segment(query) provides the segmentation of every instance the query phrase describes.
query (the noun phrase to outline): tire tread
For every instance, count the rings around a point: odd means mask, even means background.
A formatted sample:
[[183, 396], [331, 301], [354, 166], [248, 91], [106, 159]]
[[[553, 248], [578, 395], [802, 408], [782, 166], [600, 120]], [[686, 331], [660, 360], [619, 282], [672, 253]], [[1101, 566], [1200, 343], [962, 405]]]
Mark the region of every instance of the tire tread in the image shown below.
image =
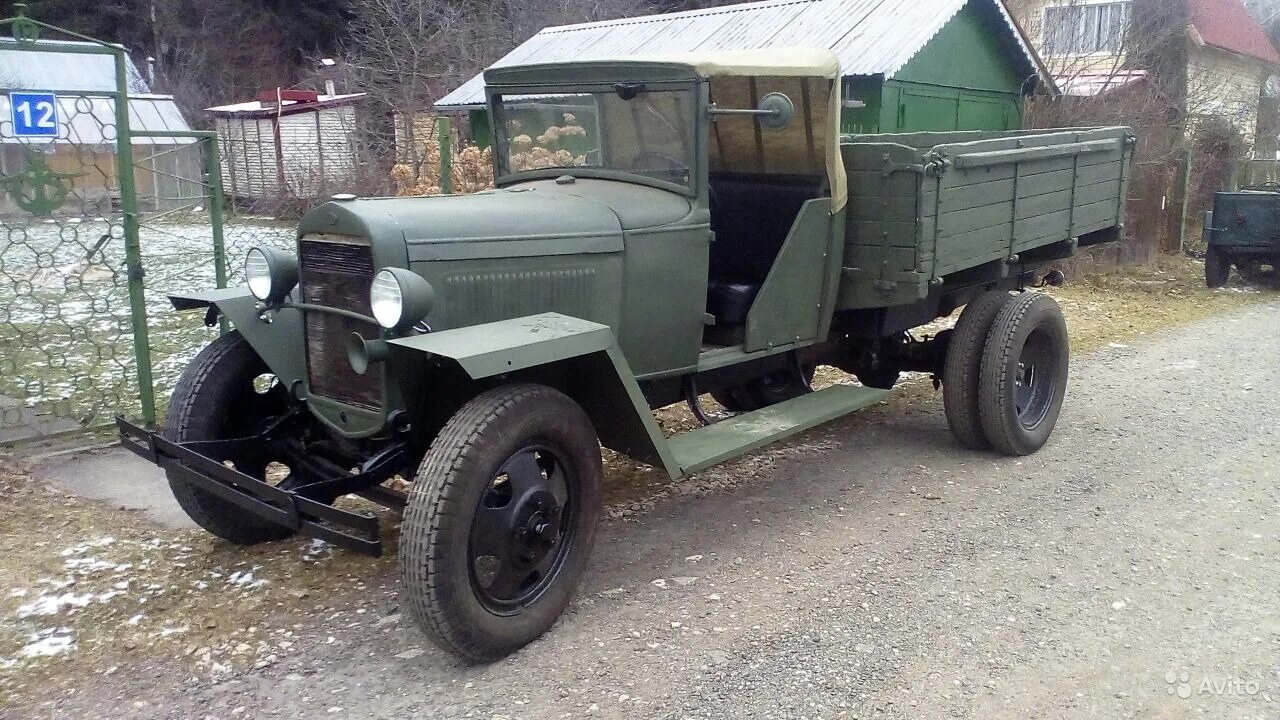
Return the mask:
[[[550, 387], [533, 384], [511, 384], [491, 389], [475, 397], [450, 418], [431, 444], [418, 470], [401, 528], [400, 549], [403, 591], [411, 614], [427, 634], [443, 648], [472, 662], [486, 662], [500, 658], [511, 651], [510, 647], [493, 645], [470, 635], [450, 618], [448, 603], [440, 601], [457, 591], [442, 565], [447, 561], [449, 530], [454, 522], [469, 522], [471, 515], [456, 506], [482, 447], [494, 441], [494, 426], [521, 404], [547, 396], [572, 403], [570, 399]], [[554, 610], [558, 616], [564, 607]]]
[[944, 410], [950, 429], [960, 444], [972, 450], [983, 451], [992, 447], [983, 429], [979, 412], [979, 389], [981, 364], [987, 339], [1000, 309], [1014, 297], [1003, 291], [989, 291], [976, 298], [966, 306], [953, 332], [944, 365], [943, 389]]

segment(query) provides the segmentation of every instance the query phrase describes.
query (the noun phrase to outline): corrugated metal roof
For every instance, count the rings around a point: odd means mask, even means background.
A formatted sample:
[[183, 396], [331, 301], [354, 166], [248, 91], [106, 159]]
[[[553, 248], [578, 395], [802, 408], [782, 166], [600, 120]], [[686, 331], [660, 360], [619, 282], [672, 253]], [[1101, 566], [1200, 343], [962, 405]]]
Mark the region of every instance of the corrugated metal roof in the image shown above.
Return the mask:
[[283, 101], [279, 110], [274, 103], [266, 103], [256, 100], [206, 108], [205, 111], [217, 117], [227, 117], [240, 116], [260, 118], [294, 114], [300, 112], [311, 112], [331, 108], [348, 106], [367, 96], [366, 93], [319, 95], [316, 103], [301, 103], [290, 100]]
[[[0, 39], [0, 87], [7, 89], [23, 89], [56, 91], [68, 93], [77, 92], [114, 92], [116, 88], [115, 61], [113, 55], [21, 50], [14, 39]], [[132, 60], [126, 54], [127, 66], [130, 93], [149, 93], [149, 87]], [[74, 41], [36, 41], [36, 44], [53, 44], [69, 46], [99, 47], [93, 43]]]
[[[768, 0], [708, 9], [546, 28], [492, 65], [500, 67], [539, 63], [611, 59], [630, 55], [675, 52], [755, 49], [777, 47], [818, 47], [836, 52], [843, 75], [883, 75], [891, 78], [970, 1], [993, 5], [1006, 23], [1031, 68], [1051, 84], [1039, 60], [1000, 0]], [[435, 103], [439, 107], [475, 105], [484, 103], [484, 79], [481, 73]]]

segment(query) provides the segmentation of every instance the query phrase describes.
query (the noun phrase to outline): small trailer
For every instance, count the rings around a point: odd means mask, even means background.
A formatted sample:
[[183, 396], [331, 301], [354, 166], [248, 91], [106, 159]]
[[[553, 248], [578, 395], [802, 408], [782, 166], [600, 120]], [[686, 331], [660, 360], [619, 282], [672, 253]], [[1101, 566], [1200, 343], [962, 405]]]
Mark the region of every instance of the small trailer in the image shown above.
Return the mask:
[[[301, 220], [296, 255], [259, 247], [246, 257], [247, 286], [173, 296], [176, 309], [203, 309], [209, 325], [224, 317], [235, 326], [196, 357], [177, 385], [162, 431], [118, 422], [126, 446], [166, 469], [177, 500], [198, 524], [230, 542], [252, 544], [304, 533], [370, 555], [383, 551], [376, 517], [333, 506], [350, 493], [405, 510], [398, 543], [406, 609], [435, 641], [471, 662], [500, 658], [545, 632], [567, 606], [589, 558], [602, 505], [601, 445], [681, 477], [875, 403], [908, 371], [929, 373], [943, 389], [947, 420], [962, 446], [1014, 455], [1033, 453], [1049, 439], [1063, 402], [1068, 372], [1067, 327], [1060, 309], [1047, 294], [1021, 291], [1063, 278], [1045, 268], [1090, 244], [1118, 238], [1134, 137], [1125, 128], [839, 137], [840, 71], [826, 51], [762, 51], [501, 68], [486, 75], [495, 142], [496, 190], [466, 196], [333, 200]], [[705, 426], [667, 439], [650, 411], [685, 401]], [[861, 381], [812, 390], [812, 370], [823, 363], [847, 370]], [[924, 338], [909, 331], [964, 307], [955, 328]], [[702, 409], [707, 394], [736, 415], [716, 422]], [[383, 484], [398, 475], [412, 482], [406, 495]], [[272, 462], [287, 467], [284, 480], [267, 479]]]

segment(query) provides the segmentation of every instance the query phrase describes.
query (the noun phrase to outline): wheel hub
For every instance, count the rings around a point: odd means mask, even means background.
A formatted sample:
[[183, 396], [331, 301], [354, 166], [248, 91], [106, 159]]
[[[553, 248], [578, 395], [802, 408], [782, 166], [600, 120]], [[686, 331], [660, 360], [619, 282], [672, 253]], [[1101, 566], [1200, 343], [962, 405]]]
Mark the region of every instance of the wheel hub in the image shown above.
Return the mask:
[[1027, 430], [1036, 427], [1046, 416], [1052, 404], [1055, 387], [1056, 362], [1050, 340], [1045, 332], [1036, 330], [1029, 335], [1023, 348], [1014, 373], [1014, 389], [1013, 398], [1016, 412], [1021, 423]]
[[474, 588], [480, 601], [492, 611], [501, 614], [515, 612], [538, 596], [554, 579], [569, 543], [565, 540], [570, 532], [572, 480], [566, 466], [554, 452], [541, 447], [521, 450], [507, 460], [485, 490], [472, 522], [469, 556]]
[[516, 518], [525, 517], [523, 521], [516, 519], [514, 533], [516, 540], [529, 550], [545, 552], [555, 546], [559, 539], [559, 521], [560, 509], [552, 497], [535, 497], [526, 501], [523, 508], [516, 513]]

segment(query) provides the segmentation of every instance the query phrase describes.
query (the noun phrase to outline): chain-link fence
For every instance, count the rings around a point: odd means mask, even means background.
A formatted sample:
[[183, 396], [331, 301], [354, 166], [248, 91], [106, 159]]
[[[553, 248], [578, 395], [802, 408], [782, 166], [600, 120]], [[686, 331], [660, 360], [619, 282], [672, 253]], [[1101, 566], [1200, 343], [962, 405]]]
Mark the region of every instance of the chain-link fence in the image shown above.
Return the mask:
[[292, 229], [267, 220], [224, 224], [215, 137], [188, 129], [171, 98], [150, 94], [122, 47], [90, 41], [21, 16], [0, 22], [13, 36], [0, 40], [0, 449], [108, 425], [117, 411], [151, 423], [162, 415], [166, 398], [187, 362], [218, 330], [203, 327], [199, 317], [174, 313], [165, 294], [233, 283], [243, 254], [251, 244], [292, 244]]

